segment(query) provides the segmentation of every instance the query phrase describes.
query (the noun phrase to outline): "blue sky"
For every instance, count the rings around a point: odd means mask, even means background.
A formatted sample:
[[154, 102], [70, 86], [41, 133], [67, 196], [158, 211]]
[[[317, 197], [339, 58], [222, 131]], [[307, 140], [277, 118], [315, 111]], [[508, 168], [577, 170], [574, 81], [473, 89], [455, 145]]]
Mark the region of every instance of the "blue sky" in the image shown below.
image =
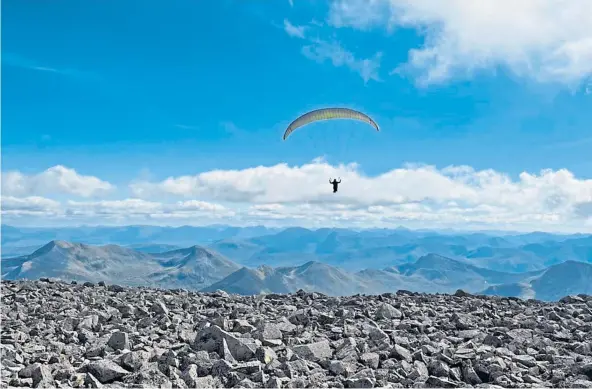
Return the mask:
[[[592, 142], [592, 95], [586, 93], [590, 67], [580, 68], [567, 78], [549, 80], [523, 74], [513, 61], [494, 56], [481, 68], [459, 65], [435, 82], [423, 82], [411, 60], [412, 50], [424, 48], [429, 38], [422, 34], [429, 18], [387, 29], [374, 14], [362, 15], [354, 23], [343, 3], [308, 0], [256, 2], [222, 1], [111, 1], [91, 2], [66, 0], [57, 2], [3, 1], [2, 90], [2, 170], [34, 175], [58, 164], [123, 187], [135, 179], [158, 180], [210, 171], [275, 165], [282, 162], [299, 166], [325, 154], [328, 164], [356, 162], [364, 173], [373, 176], [414, 162], [441, 168], [452, 165], [467, 165], [477, 170], [492, 169], [516, 179], [522, 171], [537, 174], [543, 169], [567, 169], [579, 179], [592, 178], [592, 161], [588, 155]], [[326, 106], [344, 106], [359, 109], [371, 115], [382, 127], [378, 135], [361, 123], [335, 122], [311, 125], [283, 143], [281, 134], [290, 121], [308, 110]], [[341, 23], [335, 14], [341, 8]], [[452, 22], [442, 15], [443, 24]]]

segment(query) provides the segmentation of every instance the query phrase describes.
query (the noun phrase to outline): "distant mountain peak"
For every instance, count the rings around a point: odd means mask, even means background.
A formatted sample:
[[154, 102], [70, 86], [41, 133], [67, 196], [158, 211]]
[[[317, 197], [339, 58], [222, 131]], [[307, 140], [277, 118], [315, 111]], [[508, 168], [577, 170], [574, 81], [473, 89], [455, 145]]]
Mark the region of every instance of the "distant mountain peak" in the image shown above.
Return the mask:
[[188, 249], [192, 254], [199, 255], [213, 256], [214, 254], [213, 252], [206, 248], [202, 246], [198, 245], [194, 245], [188, 248]]
[[429, 253], [417, 259], [415, 265], [418, 266], [442, 265], [462, 265], [471, 266], [465, 264], [460, 261], [434, 253]]
[[303, 268], [310, 267], [317, 265], [325, 265], [325, 264], [315, 260], [311, 260], [299, 266], [299, 267]]
[[78, 243], [69, 242], [64, 240], [55, 240], [53, 241], [55, 245], [55, 246], [66, 249], [83, 246], [82, 244]]
[[438, 259], [436, 260], [454, 261], [453, 259], [443, 256], [439, 254], [433, 253], [429, 253], [425, 255], [419, 258], [419, 259], [431, 260]]
[[75, 244], [66, 241], [60, 240], [52, 240], [47, 243], [30, 254], [30, 257], [43, 255], [50, 252], [55, 249], [67, 249], [71, 248], [75, 246]]
[[177, 249], [169, 251], [163, 253], [164, 255], [171, 254], [171, 255], [175, 254], [179, 254], [187, 256], [191, 255], [192, 256], [203, 256], [212, 257], [216, 254], [213, 251], [207, 248], [200, 245], [194, 245], [189, 247]]

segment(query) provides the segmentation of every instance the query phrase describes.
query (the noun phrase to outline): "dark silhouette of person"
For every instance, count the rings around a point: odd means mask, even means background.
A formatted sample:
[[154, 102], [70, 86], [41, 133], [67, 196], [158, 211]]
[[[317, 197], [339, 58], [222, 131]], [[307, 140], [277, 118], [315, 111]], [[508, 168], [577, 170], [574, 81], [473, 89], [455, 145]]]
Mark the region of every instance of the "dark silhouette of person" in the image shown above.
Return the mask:
[[338, 182], [338, 180], [333, 180], [329, 179], [329, 183], [333, 185], [333, 193], [336, 193], [338, 190], [338, 186], [341, 182], [340, 178]]

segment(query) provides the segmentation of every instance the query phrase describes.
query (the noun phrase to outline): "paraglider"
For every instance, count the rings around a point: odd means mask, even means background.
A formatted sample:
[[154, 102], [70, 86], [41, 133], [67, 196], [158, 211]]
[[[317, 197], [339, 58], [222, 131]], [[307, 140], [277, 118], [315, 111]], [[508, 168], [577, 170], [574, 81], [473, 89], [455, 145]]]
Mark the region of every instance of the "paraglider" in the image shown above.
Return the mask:
[[324, 108], [322, 109], [314, 110], [304, 114], [293, 121], [285, 131], [283, 137], [284, 141], [295, 130], [310, 123], [318, 121], [337, 119], [347, 119], [358, 120], [369, 124], [379, 131], [379, 128], [375, 121], [365, 114], [361, 112], [346, 108]]
[[338, 190], [338, 186], [341, 182], [341, 180], [339, 177], [339, 181], [335, 180], [331, 180], [331, 177], [329, 180], [329, 183], [333, 185], [333, 193], [336, 193]]
[[[285, 131], [282, 139], [285, 140], [297, 129], [314, 122], [319, 121], [338, 119], [346, 119], [362, 121], [370, 125], [379, 131], [379, 127], [375, 121], [367, 115], [361, 112], [346, 108], [324, 108], [311, 111], [304, 114], [299, 117], [292, 122]], [[341, 182], [341, 179], [332, 181], [330, 177], [329, 182], [333, 187], [333, 193], [338, 192], [338, 186]]]

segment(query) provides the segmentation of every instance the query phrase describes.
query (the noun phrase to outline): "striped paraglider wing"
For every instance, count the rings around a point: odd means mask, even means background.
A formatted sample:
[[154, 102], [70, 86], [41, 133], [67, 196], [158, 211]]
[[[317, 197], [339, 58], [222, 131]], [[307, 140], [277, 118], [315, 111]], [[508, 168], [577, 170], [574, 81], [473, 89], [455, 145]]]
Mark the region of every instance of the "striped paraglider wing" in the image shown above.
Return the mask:
[[284, 140], [295, 130], [312, 122], [337, 119], [345, 119], [358, 120], [367, 123], [379, 131], [379, 128], [375, 121], [365, 114], [361, 112], [346, 108], [325, 108], [311, 111], [299, 117], [290, 124], [283, 135]]

